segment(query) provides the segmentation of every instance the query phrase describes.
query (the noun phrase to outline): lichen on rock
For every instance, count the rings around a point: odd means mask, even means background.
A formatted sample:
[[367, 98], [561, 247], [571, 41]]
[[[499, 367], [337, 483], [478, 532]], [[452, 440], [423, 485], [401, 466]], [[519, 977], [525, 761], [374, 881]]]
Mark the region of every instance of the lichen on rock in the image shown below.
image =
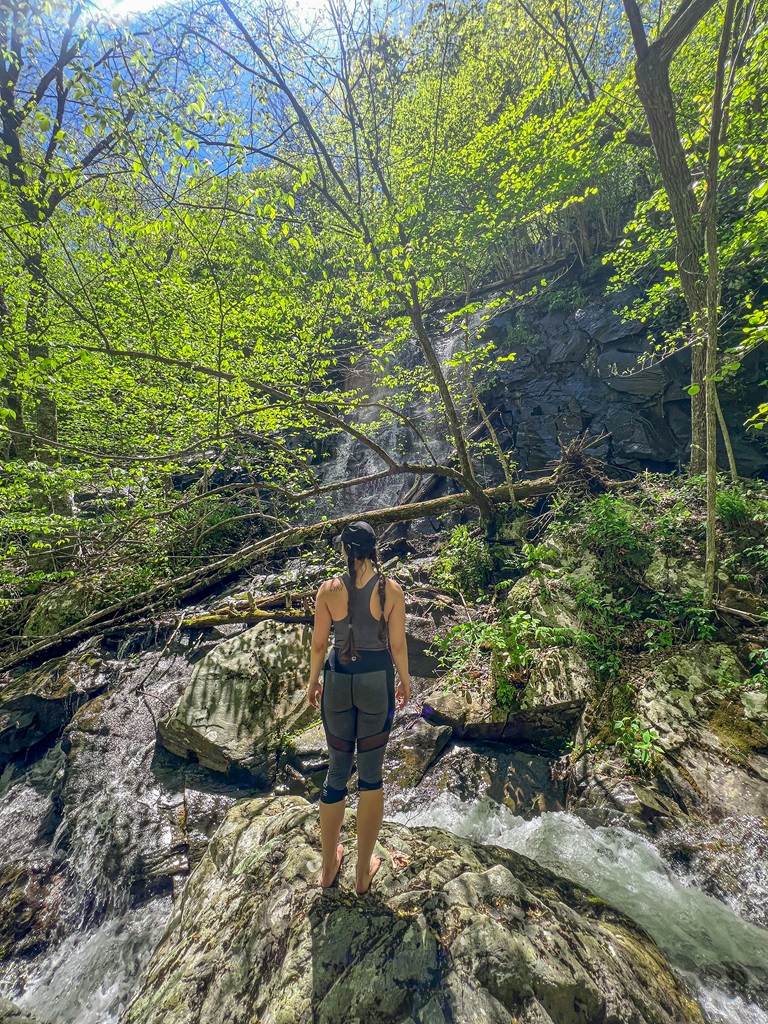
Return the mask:
[[701, 1012], [672, 973], [662, 955], [644, 933], [596, 899], [516, 853], [465, 841], [440, 830], [385, 825], [381, 837], [384, 846], [400, 852], [399, 867], [386, 855], [371, 892], [361, 899], [354, 894], [354, 843], [348, 848], [337, 888], [321, 891], [317, 811], [297, 797], [241, 801], [231, 809], [190, 881], [121, 1024], [210, 1024], [217, 1022], [275, 1024], [449, 1024], [510, 1024], [570, 1024], [612, 1020], [635, 1024], [702, 1024]]
[[309, 725], [317, 719], [317, 713], [304, 698], [309, 675], [309, 629], [305, 626], [286, 625], [268, 620], [219, 644], [200, 661], [174, 711], [160, 721], [158, 728], [161, 741], [168, 750], [181, 756], [192, 756], [205, 766], [223, 773], [248, 772], [260, 785], [267, 785], [274, 777], [279, 749], [285, 737]]

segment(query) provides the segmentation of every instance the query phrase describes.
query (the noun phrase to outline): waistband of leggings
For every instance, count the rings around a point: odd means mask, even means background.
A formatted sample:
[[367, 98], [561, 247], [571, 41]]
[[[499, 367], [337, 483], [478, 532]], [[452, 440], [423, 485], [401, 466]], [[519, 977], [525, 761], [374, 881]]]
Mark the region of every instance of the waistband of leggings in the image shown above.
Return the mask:
[[336, 656], [336, 652], [333, 648], [329, 654], [325, 667], [340, 674], [356, 674], [394, 669], [391, 655], [388, 649], [380, 650], [358, 650], [356, 658], [345, 664]]

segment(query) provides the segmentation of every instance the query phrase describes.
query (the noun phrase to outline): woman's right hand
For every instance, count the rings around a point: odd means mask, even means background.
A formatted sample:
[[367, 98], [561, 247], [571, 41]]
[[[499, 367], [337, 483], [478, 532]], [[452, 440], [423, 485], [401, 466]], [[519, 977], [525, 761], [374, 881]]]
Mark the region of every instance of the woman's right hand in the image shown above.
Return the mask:
[[410, 680], [399, 679], [395, 691], [396, 705], [398, 709], [403, 709], [410, 699]]
[[322, 693], [322, 684], [319, 678], [309, 683], [306, 696], [309, 703], [312, 706], [316, 709], [320, 709], [320, 700]]

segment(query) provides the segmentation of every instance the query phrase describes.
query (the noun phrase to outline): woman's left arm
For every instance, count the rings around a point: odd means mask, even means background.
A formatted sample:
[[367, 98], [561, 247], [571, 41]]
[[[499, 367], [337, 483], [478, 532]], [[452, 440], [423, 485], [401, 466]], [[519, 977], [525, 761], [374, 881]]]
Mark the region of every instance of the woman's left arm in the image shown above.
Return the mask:
[[326, 592], [329, 586], [329, 580], [320, 586], [315, 599], [315, 609], [310, 661], [310, 678], [307, 690], [307, 700], [314, 707], [319, 709], [322, 686], [320, 675], [327, 652], [329, 635], [332, 623], [332, 617], [326, 601]]

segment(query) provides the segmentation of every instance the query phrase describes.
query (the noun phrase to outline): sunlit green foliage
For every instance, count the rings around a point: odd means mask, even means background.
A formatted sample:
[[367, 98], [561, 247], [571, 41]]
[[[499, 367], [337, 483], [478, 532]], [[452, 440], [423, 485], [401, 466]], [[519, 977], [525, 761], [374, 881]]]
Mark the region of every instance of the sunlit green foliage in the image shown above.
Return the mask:
[[[482, 332], [494, 309], [529, 303], [536, 312], [573, 311], [586, 297], [573, 283], [552, 289], [564, 265], [595, 266], [624, 230], [625, 240], [611, 257], [617, 278], [649, 285], [641, 310], [663, 346], [683, 328], [684, 314], [673, 264], [671, 226], [634, 89], [624, 30], [610, 5], [575, 4], [566, 25], [550, 4], [456, 3], [414, 10], [399, 4], [336, 6], [336, 21], [321, 11], [311, 29], [289, 10], [237, 8], [251, 37], [276, 63], [266, 72], [237, 24], [215, 5], [188, 5], [174, 20], [148, 13], [129, 30], [59, 1], [45, 7], [14, 0], [4, 24], [3, 74], [17, 86], [4, 94], [4, 144], [0, 182], [0, 376], [5, 397], [0, 406], [0, 554], [13, 634], [40, 587], [85, 572], [115, 595], [148, 586], [306, 514], [327, 456], [352, 427], [364, 437], [391, 437], [391, 458], [455, 465], [443, 401], [429, 369], [409, 352], [415, 324], [438, 311], [447, 330], [443, 366], [462, 424], [471, 428], [484, 414], [481, 391], [501, 358]], [[762, 21], [739, 58], [722, 161], [721, 215], [725, 378], [736, 374], [744, 353], [766, 337], [764, 266], [768, 249], [768, 167], [766, 163], [768, 36]], [[691, 160], [703, 158], [719, 14], [715, 9], [691, 40], [674, 84]], [[614, 571], [641, 572], [650, 555], [633, 513], [608, 497], [593, 504], [584, 539]], [[491, 565], [466, 535], [446, 573], [463, 594], [481, 593]], [[48, 75], [72, 16], [75, 28], [58, 74]], [[475, 460], [501, 456], [489, 439], [470, 443]], [[760, 545], [752, 540], [727, 554], [743, 567]], [[720, 514], [736, 523], [738, 499], [723, 496]], [[507, 346], [524, 347], [527, 333], [520, 327]], [[497, 282], [493, 301], [475, 289]]]

